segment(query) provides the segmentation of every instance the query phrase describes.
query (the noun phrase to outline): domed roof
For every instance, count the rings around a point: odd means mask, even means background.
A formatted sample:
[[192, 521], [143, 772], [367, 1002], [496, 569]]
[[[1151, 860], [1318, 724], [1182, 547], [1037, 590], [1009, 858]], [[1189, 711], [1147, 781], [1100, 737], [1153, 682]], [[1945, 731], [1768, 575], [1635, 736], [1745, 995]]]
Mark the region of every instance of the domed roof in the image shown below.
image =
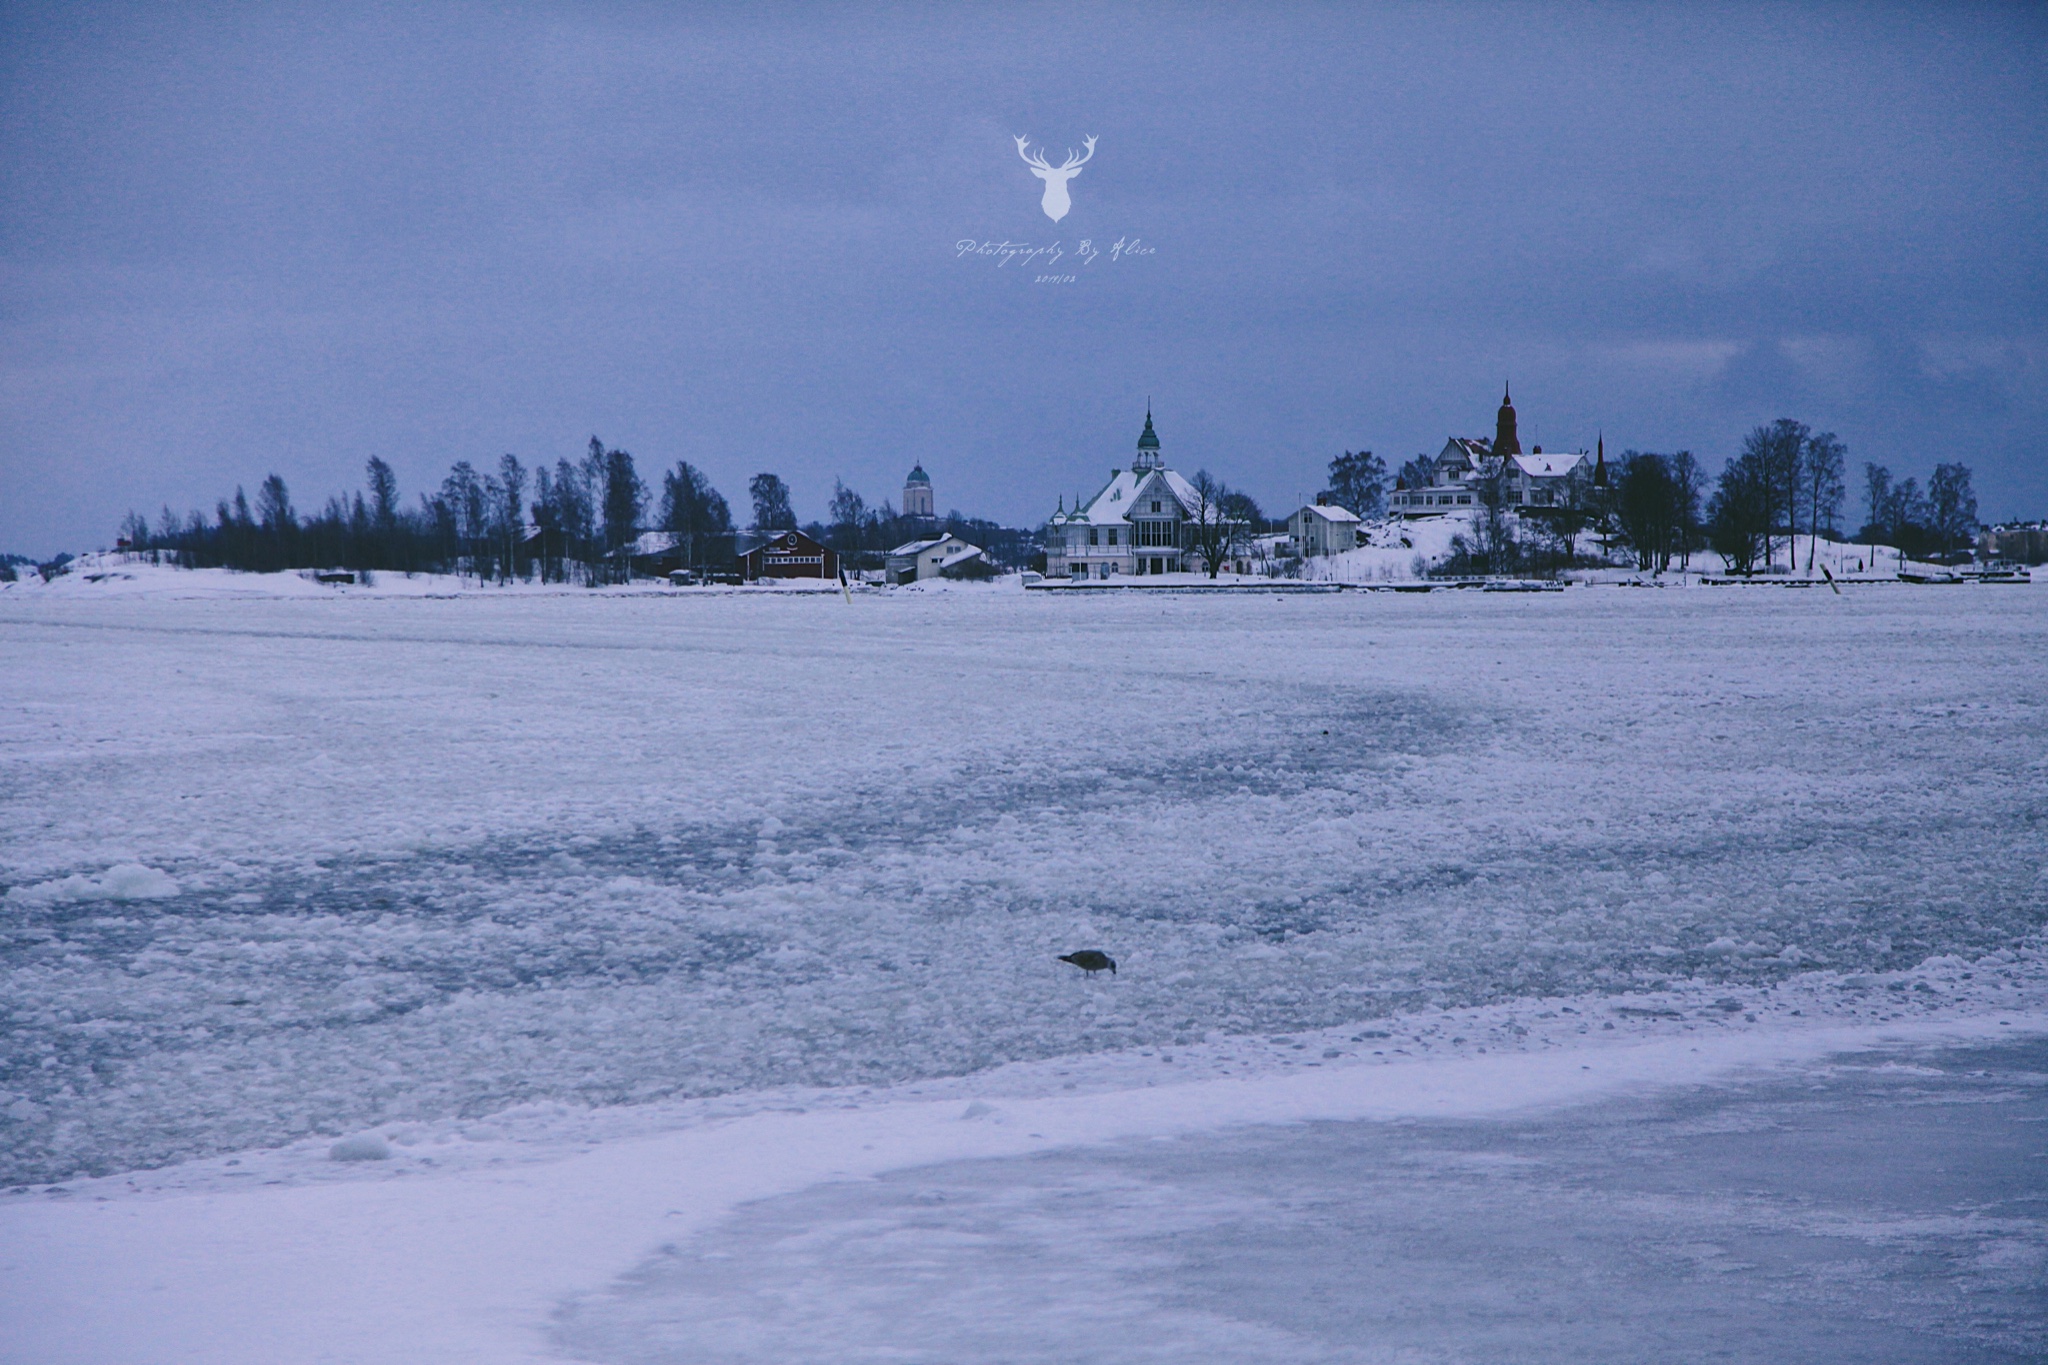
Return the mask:
[[928, 476], [922, 468], [920, 462], [915, 466], [906, 480], [906, 484], [927, 484], [931, 482]]
[[1148, 408], [1144, 429], [1137, 443], [1137, 449], [1142, 450], [1157, 450], [1161, 447], [1153, 427], [1152, 416]]

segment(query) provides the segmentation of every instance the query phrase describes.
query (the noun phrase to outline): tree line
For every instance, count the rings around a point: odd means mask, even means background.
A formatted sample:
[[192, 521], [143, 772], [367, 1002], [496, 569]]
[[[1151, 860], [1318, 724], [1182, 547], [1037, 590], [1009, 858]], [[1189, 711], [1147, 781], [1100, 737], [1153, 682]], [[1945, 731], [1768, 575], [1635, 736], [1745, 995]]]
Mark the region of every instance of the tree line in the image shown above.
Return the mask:
[[[551, 582], [622, 582], [649, 498], [631, 455], [593, 438], [583, 459], [527, 469], [515, 455], [503, 455], [494, 469], [479, 470], [467, 459], [455, 463], [436, 491], [422, 493], [414, 506], [403, 504], [391, 465], [374, 455], [366, 463], [364, 488], [350, 495], [332, 495], [318, 512], [300, 515], [281, 476], [273, 472], [259, 485], [253, 503], [242, 489], [218, 501], [211, 519], [197, 509], [181, 519], [166, 506], [154, 528], [132, 511], [121, 527], [121, 539], [132, 549], [171, 552], [186, 567], [223, 567], [260, 572], [304, 568], [454, 573], [499, 582], [535, 577]], [[665, 482], [708, 490], [720, 517], [724, 500], [685, 462]], [[707, 509], [679, 506], [686, 520]]]
[[[1802, 541], [1807, 572], [1813, 570], [1819, 539], [1837, 537], [1847, 495], [1847, 448], [1836, 435], [1787, 418], [1752, 429], [1738, 452], [1711, 482], [1694, 454], [1624, 451], [1601, 483], [1583, 472], [1568, 482], [1554, 505], [1540, 508], [1512, 507], [1508, 491], [1512, 470], [1498, 461], [1464, 484], [1474, 493], [1472, 531], [1455, 539], [1452, 559], [1439, 570], [1448, 573], [1542, 572], [1572, 564], [1571, 543], [1580, 531], [1597, 528], [1608, 548], [1620, 548], [1646, 573], [1688, 567], [1692, 552], [1711, 547], [1737, 574], [1799, 569]], [[1912, 477], [1896, 481], [1886, 466], [1864, 465], [1864, 517], [1855, 539], [1894, 546], [1910, 557], [1952, 556], [1967, 550], [1977, 525], [1971, 470], [1960, 462], [1937, 465], [1924, 491]], [[1384, 512], [1384, 465], [1368, 451], [1331, 460], [1329, 498], [1370, 520]], [[1420, 455], [1402, 466], [1396, 486], [1427, 487], [1435, 481], [1434, 460]]]
[[[520, 580], [597, 585], [629, 581], [638, 558], [675, 566], [730, 568], [740, 531], [727, 500], [700, 469], [683, 460], [661, 474], [659, 490], [649, 489], [630, 453], [593, 437], [583, 457], [529, 468], [510, 453], [486, 469], [458, 460], [436, 489], [405, 505], [392, 467], [379, 456], [368, 459], [362, 490], [329, 497], [318, 512], [300, 513], [283, 478], [273, 472], [258, 486], [253, 501], [242, 488], [217, 502], [211, 517], [197, 509], [181, 518], [166, 505], [155, 526], [131, 511], [120, 526], [120, 540], [127, 549], [172, 555], [180, 565], [264, 572], [296, 569], [452, 573], [500, 583]], [[860, 495], [836, 480], [829, 522], [798, 527], [789, 488], [778, 475], [763, 472], [749, 480], [750, 529], [759, 534], [797, 528], [864, 563], [909, 540], [948, 530], [980, 546], [999, 564], [1021, 564], [1032, 551], [1034, 534], [952, 512], [942, 521], [901, 516], [885, 501], [871, 509]], [[641, 544], [647, 530], [668, 533], [662, 547]]]

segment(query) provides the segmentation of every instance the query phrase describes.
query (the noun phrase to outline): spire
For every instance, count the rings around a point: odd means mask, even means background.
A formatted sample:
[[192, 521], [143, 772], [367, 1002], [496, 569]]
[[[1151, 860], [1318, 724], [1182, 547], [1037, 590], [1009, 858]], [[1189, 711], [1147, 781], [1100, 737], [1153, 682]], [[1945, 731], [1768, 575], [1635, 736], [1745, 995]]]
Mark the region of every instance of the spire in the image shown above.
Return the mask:
[[1516, 430], [1516, 414], [1505, 382], [1503, 400], [1498, 412], [1496, 436], [1492, 446], [1492, 455], [1499, 457], [1522, 454]]
[[1593, 482], [1596, 487], [1607, 487], [1608, 478], [1604, 460], [1604, 431], [1596, 439], [1596, 464], [1593, 476]]

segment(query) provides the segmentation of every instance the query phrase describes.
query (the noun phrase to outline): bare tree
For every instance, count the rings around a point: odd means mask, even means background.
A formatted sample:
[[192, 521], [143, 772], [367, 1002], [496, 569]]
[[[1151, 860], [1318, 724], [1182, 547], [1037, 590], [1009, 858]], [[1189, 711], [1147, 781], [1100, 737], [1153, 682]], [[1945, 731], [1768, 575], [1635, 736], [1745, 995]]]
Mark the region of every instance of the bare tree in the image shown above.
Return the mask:
[[500, 581], [523, 576], [519, 560], [525, 537], [524, 493], [527, 475], [521, 463], [513, 454], [507, 453], [501, 457], [497, 485], [499, 499], [496, 514], [504, 550], [504, 557], [500, 566]]
[[1808, 434], [1806, 425], [1782, 417], [1767, 427], [1757, 426], [1744, 440], [1745, 477], [1757, 480], [1755, 492], [1761, 497], [1760, 511], [1766, 524], [1762, 541], [1762, 561], [1767, 572], [1774, 563], [1773, 539], [1779, 527], [1783, 526], [1788, 546], [1788, 568], [1793, 566], [1792, 537], [1796, 535], [1797, 509], [1800, 500], [1802, 456]]
[[1927, 495], [1929, 521], [1942, 553], [1951, 554], [1961, 545], [1967, 543], [1977, 524], [1977, 504], [1973, 489], [1970, 468], [1959, 463], [1938, 464], [1929, 481]]
[[1832, 532], [1846, 492], [1845, 465], [1846, 448], [1833, 432], [1824, 432], [1807, 440], [1804, 456], [1804, 476], [1809, 523], [1809, 552], [1806, 571], [1811, 574], [1814, 568], [1818, 534], [1823, 524]]
[[1689, 570], [1690, 552], [1699, 544], [1701, 528], [1700, 520], [1702, 499], [1705, 493], [1705, 474], [1697, 460], [1690, 451], [1680, 450], [1670, 458], [1670, 468], [1676, 509], [1682, 570]]
[[862, 538], [867, 521], [867, 511], [864, 498], [835, 477], [834, 490], [827, 509], [835, 548], [843, 552], [858, 552], [863, 549]]
[[788, 487], [776, 474], [765, 472], [756, 475], [750, 480], [749, 491], [754, 511], [753, 530], [758, 533], [795, 528], [797, 524]]
[[623, 450], [613, 449], [604, 453], [603, 497], [601, 506], [606, 549], [611, 565], [612, 582], [627, 582], [631, 576], [630, 552], [639, 531], [639, 523], [645, 504], [645, 487], [637, 474], [632, 456]]
[[1330, 487], [1329, 500], [1366, 520], [1377, 520], [1385, 515], [1385, 488], [1386, 468], [1384, 462], [1367, 449], [1354, 453], [1347, 451], [1329, 462]]
[[1479, 513], [1473, 524], [1477, 541], [1476, 550], [1491, 574], [1506, 574], [1518, 566], [1522, 554], [1509, 504], [1511, 463], [1506, 457], [1495, 457], [1484, 462], [1478, 475], [1471, 483]]
[[1209, 577], [1214, 581], [1223, 566], [1241, 546], [1245, 530], [1244, 523], [1229, 513], [1229, 504], [1233, 496], [1230, 490], [1203, 468], [1189, 482], [1197, 498], [1197, 504], [1187, 528], [1189, 547], [1202, 557]]
[[721, 548], [729, 555], [733, 528], [728, 503], [701, 472], [685, 461], [680, 461], [674, 470], [665, 475], [662, 510], [664, 528], [676, 536], [685, 563], [698, 567], [719, 556]]
[[1614, 500], [1615, 516], [1635, 556], [1638, 570], [1662, 574], [1669, 567], [1678, 531], [1677, 492], [1668, 461], [1662, 455], [1627, 451], [1619, 458]]
[[1753, 572], [1760, 556], [1767, 560], [1774, 504], [1771, 486], [1771, 472], [1765, 450], [1746, 443], [1744, 451], [1724, 467], [1708, 505], [1708, 533], [1710, 545], [1722, 556], [1729, 572], [1746, 575]]

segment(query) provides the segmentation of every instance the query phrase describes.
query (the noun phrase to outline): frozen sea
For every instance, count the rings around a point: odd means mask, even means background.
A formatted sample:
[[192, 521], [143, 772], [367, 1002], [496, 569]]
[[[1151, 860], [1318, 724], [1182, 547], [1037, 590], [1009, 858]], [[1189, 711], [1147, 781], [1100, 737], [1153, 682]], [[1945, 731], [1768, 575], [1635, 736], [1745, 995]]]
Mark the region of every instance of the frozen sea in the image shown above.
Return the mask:
[[[1814, 1025], [2028, 1027], [2048, 997], [2048, 591], [1864, 586], [1849, 591], [1578, 589], [1556, 595], [1064, 596], [993, 590], [874, 595], [482, 593], [223, 601], [17, 593], [0, 597], [0, 1175], [15, 1202], [230, 1197], [239, 1173], [294, 1189], [548, 1159], [774, 1107], [1115, 1094], [1159, 1084], [1471, 1062], [1688, 1035], [1767, 1042]], [[1062, 1273], [1106, 1257], [1114, 1322], [1190, 1331], [1186, 1294], [1270, 1291], [1232, 1281], [1302, 1242], [1286, 1209], [1317, 1199], [1337, 1223], [1394, 1203], [1385, 1238], [1333, 1242], [1330, 1264], [1369, 1269], [1442, 1228], [1472, 1243], [1403, 1287], [1423, 1323], [1446, 1285], [1512, 1271], [1482, 1216], [1539, 1218], [1609, 1180], [1636, 1129], [1679, 1170], [1705, 1114], [1821, 1113], [1855, 1129], [1856, 1098], [1825, 1068], [1819, 1100], [1775, 1072], [1741, 1092], [1616, 1098], [1583, 1121], [1588, 1140], [1523, 1180], [1545, 1124], [1398, 1131], [1376, 1120], [1245, 1133], [1228, 1111], [1157, 1148], [1080, 1145], [851, 1186], [784, 1189], [691, 1235], [731, 1239], [730, 1268], [765, 1228], [813, 1228], [855, 1296], [900, 1293], [850, 1228], [904, 1219], [889, 1190], [978, 1189], [1046, 1236], [1015, 1249], [1017, 1293], [1057, 1297]], [[1834, 1262], [1791, 1222], [1752, 1252], [1719, 1200], [1659, 1207], [1647, 1156], [1642, 1187], [1591, 1219], [1586, 1265], [1640, 1236], [1736, 1249], [1644, 1263], [1644, 1305], [1663, 1274], [1699, 1288], [1739, 1261], [1759, 1303], [1801, 1300]], [[534, 1340], [603, 1360], [776, 1358], [721, 1337], [662, 1355], [661, 1316], [705, 1293], [705, 1248], [685, 1273], [642, 1246], [533, 1318]], [[1569, 1359], [1571, 1342], [1475, 1305], [1468, 1337], [1377, 1335], [1388, 1353], [1360, 1355], [1350, 1318], [1244, 1329], [1244, 1358], [1388, 1358]], [[1174, 1233], [1236, 1268], [1145, 1282], [1150, 1213], [1090, 1234], [1060, 1193], [1173, 1204]], [[2037, 1303], [2001, 1290], [2005, 1327], [1937, 1338], [2025, 1359]], [[1759, 1140], [1707, 1155], [1702, 1189], [1802, 1157]], [[2048, 1162], [2027, 1161], [1965, 1198], [2038, 1200]], [[1242, 1206], [1224, 1199], [1229, 1170], [1297, 1171]], [[391, 1162], [324, 1163], [338, 1136], [388, 1138]], [[1088, 945], [1118, 957], [1116, 977], [1087, 981], [1053, 958]], [[971, 1324], [976, 1273], [956, 1272], [938, 1317]], [[936, 1325], [932, 1359], [975, 1358]], [[1030, 1248], [1071, 1244], [1074, 1257], [1034, 1267]], [[749, 1283], [766, 1296], [791, 1264], [773, 1261]], [[1990, 1068], [2036, 1075], [2040, 1065], [2008, 1050]], [[1904, 1300], [1902, 1332], [1937, 1322]]]
[[1325, 1123], [1140, 1140], [1011, 1158], [917, 1167], [758, 1202], [698, 1238], [662, 1246], [616, 1284], [561, 1309], [555, 1339], [573, 1359], [631, 1365], [846, 1359], [1063, 1365], [1136, 1361], [1409, 1362], [1966, 1362], [2007, 1365], [2048, 1356], [2048, 1042], [1874, 1051], [1766, 1080], [1694, 1088], [1511, 1119]]

